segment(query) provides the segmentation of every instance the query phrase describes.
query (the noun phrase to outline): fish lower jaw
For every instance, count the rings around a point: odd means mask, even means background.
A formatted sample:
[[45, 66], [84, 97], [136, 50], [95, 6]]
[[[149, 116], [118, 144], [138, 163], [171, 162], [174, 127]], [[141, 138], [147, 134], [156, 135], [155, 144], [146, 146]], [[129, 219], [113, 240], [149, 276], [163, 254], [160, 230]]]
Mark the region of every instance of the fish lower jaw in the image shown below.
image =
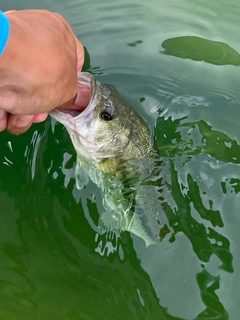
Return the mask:
[[50, 116], [60, 123], [64, 125], [67, 129], [68, 130], [75, 130], [76, 127], [74, 119], [77, 116], [82, 112], [75, 110], [71, 109], [67, 110], [63, 109], [59, 110], [57, 109], [55, 109], [49, 112]]

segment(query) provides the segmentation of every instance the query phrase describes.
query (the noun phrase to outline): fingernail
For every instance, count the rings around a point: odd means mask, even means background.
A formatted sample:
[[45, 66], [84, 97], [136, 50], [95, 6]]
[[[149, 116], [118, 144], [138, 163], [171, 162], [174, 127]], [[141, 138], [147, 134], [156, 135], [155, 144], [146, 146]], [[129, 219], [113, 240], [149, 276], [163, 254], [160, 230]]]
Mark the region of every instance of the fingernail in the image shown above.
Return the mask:
[[28, 126], [31, 121], [32, 117], [31, 118], [24, 116], [21, 117], [21, 116], [17, 118], [16, 123], [16, 127], [24, 127]]
[[0, 110], [0, 120], [5, 119], [6, 115], [6, 111], [1, 109]]
[[7, 125], [7, 121], [8, 117], [7, 112], [1, 109], [0, 110], [0, 132], [6, 129]]
[[81, 101], [82, 99], [80, 90], [78, 90], [74, 104], [74, 105], [79, 106], [81, 105]]
[[81, 110], [81, 109], [85, 109], [88, 105], [90, 101], [90, 89], [85, 87], [83, 90], [82, 88], [78, 90], [76, 98], [74, 104], [77, 108]]

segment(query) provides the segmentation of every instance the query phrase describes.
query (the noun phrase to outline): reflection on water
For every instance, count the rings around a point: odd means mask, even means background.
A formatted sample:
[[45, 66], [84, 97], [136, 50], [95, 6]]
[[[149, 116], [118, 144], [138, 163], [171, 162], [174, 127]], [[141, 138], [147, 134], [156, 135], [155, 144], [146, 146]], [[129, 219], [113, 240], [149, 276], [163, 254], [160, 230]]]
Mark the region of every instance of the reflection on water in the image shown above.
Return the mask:
[[186, 59], [191, 59], [195, 61], [204, 61], [211, 64], [218, 65], [227, 65], [240, 66], [240, 54], [228, 45], [222, 42], [214, 41], [194, 36], [183, 36], [165, 40], [162, 44], [162, 48], [165, 50], [160, 53]]
[[[60, 0], [55, 0], [43, 6], [64, 13], [89, 52], [84, 69], [89, 70], [102, 82], [114, 85], [127, 100], [136, 107], [151, 126], [161, 158], [161, 185], [158, 202], [161, 213], [161, 241], [147, 248], [141, 239], [127, 232], [98, 234], [98, 218], [103, 212], [102, 193], [91, 181], [80, 191], [76, 189], [74, 173], [76, 157], [68, 135], [61, 125], [47, 120], [46, 124], [36, 125], [24, 135], [16, 137], [1, 132], [0, 147], [0, 294], [1, 320], [40, 319], [78, 319], [176, 319], [184, 320], [197, 319], [238, 319], [240, 314], [238, 280], [240, 275], [239, 234], [240, 173], [239, 166], [239, 73], [238, 69], [240, 48], [238, 38], [239, 20], [239, 5], [235, 0], [211, 2], [205, 0], [200, 3], [182, 0], [178, 3], [161, 0], [121, 2], [72, 0], [67, 3]], [[15, 7], [22, 8], [37, 4], [31, 0], [15, 2]], [[14, 7], [13, 2], [3, 3], [3, 11]], [[158, 54], [164, 48], [166, 54]]]
[[196, 275], [196, 280], [199, 286], [203, 303], [206, 305], [206, 309], [200, 313], [197, 317], [197, 319], [210, 319], [212, 318], [227, 319], [230, 317], [216, 294], [216, 290], [218, 290], [220, 286], [220, 278], [219, 276], [215, 277], [210, 274], [205, 270], [203, 270], [203, 271]]
[[[168, 217], [170, 225], [174, 231], [174, 235], [179, 232], [183, 232], [185, 236], [189, 239], [192, 245], [193, 249], [200, 261], [204, 262], [208, 262], [214, 253], [220, 260], [222, 264], [220, 267], [229, 272], [233, 272], [232, 261], [232, 255], [230, 251], [230, 245], [229, 240], [220, 233], [219, 233], [213, 228], [215, 226], [224, 227], [221, 219], [220, 212], [205, 208], [200, 195], [199, 187], [190, 174], [187, 175], [187, 185], [181, 186], [179, 185], [177, 172], [172, 163], [170, 163], [171, 183], [169, 186], [171, 188], [172, 196], [176, 204], [176, 208], [172, 209], [166, 201], [163, 205], [164, 211]], [[197, 212], [202, 219], [210, 221], [213, 227], [206, 227], [200, 222], [192, 216], [192, 211], [195, 216]], [[211, 200], [209, 200], [210, 209], [213, 205]], [[175, 237], [169, 240], [173, 242]]]

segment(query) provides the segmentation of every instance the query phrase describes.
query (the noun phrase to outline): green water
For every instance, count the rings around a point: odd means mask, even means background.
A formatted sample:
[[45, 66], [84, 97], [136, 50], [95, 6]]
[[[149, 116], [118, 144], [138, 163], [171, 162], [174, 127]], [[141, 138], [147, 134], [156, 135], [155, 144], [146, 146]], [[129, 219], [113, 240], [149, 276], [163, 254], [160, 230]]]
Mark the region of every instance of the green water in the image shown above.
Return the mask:
[[[76, 189], [74, 177], [75, 153], [65, 129], [49, 119], [44, 124], [34, 125], [25, 135], [13, 136], [5, 132], [0, 135], [0, 320], [45, 320], [174, 319], [226, 319], [235, 320], [240, 318], [240, 289], [239, 285], [240, 271], [240, 212], [240, 132], [239, 127], [240, 107], [239, 103], [240, 71], [239, 15], [240, 3], [236, 0], [222, 1], [188, 1], [144, 0], [118, 1], [54, 0], [41, 2], [41, 7], [62, 13], [69, 21], [78, 37], [84, 44], [88, 53], [84, 69], [93, 73], [98, 81], [114, 85], [123, 96], [136, 107], [151, 126], [162, 160], [162, 177], [161, 206], [163, 227], [161, 242], [146, 248], [142, 239], [125, 232], [119, 238], [98, 235], [96, 227], [99, 215], [103, 211], [102, 194], [91, 181], [81, 192]], [[31, 8], [37, 8], [37, 1], [10, 0], [1, 4], [1, 10]]]

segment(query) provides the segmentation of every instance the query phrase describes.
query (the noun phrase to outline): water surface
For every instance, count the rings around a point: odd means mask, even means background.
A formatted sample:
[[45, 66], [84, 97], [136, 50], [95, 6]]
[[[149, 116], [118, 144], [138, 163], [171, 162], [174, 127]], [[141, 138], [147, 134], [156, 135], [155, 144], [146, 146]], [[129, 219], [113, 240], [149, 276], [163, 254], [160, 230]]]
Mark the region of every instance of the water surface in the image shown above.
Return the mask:
[[[224, 1], [179, 1], [149, 0], [114, 1], [55, 0], [50, 3], [43, 1], [41, 7], [62, 13], [69, 21], [78, 37], [84, 44], [88, 53], [84, 69], [94, 74], [97, 80], [114, 85], [123, 96], [137, 109], [150, 125], [161, 157], [162, 165], [161, 205], [162, 241], [146, 248], [143, 240], [124, 231], [118, 239], [111, 234], [99, 236], [96, 228], [99, 216], [104, 210], [101, 191], [90, 181], [81, 192], [76, 189], [74, 175], [75, 153], [65, 128], [49, 119], [43, 124], [34, 125], [25, 135], [13, 136], [5, 132], [1, 134], [0, 151], [0, 292], [1, 320], [38, 319], [129, 319], [209, 319], [234, 320], [240, 317], [238, 280], [240, 276], [239, 231], [240, 222], [239, 209], [240, 176], [239, 91], [239, 58], [240, 48], [238, 31], [240, 26], [239, 17], [240, 4], [236, 0]], [[1, 4], [1, 10], [32, 8], [37, 6], [36, 1], [11, 1]]]

